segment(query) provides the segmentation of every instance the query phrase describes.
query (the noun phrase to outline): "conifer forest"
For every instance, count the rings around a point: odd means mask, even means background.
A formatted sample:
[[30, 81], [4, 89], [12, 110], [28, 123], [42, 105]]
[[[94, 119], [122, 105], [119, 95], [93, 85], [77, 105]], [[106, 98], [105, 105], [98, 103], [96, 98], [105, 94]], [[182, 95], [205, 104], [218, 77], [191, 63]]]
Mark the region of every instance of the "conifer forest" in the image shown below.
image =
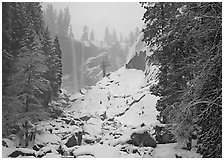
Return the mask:
[[[106, 2], [70, 2], [68, 6], [63, 2], [2, 2], [2, 153], [1, 158], [117, 158], [222, 158], [222, 2]], [[83, 12], [76, 6], [83, 6]], [[88, 17], [84, 16], [87, 9]], [[134, 16], [139, 21], [134, 22]], [[101, 8], [105, 15], [100, 13]], [[101, 17], [107, 18], [102, 21]]]

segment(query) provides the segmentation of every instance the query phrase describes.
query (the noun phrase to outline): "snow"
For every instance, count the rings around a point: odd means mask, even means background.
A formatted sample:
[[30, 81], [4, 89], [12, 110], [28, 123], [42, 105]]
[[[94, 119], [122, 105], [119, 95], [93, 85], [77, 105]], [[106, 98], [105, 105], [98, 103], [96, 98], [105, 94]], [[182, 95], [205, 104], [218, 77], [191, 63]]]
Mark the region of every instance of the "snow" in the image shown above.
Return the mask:
[[136, 40], [132, 46], [129, 50], [126, 60], [126, 64], [127, 63], [133, 58], [136, 53], [137, 51], [137, 53], [144, 48], [145, 48], [146, 44], [142, 41], [143, 39], [144, 34], [142, 31], [138, 36]]
[[[155, 108], [158, 97], [154, 96], [150, 94], [150, 85], [156, 83], [156, 79], [157, 67], [151, 65], [146, 69], [149, 73], [147, 77], [145, 77], [145, 73], [141, 70], [121, 68], [115, 72], [104, 78], [100, 81], [85, 92], [85, 96], [80, 93], [69, 96], [70, 100], [74, 101], [70, 108], [64, 109], [66, 117], [39, 122], [37, 126], [42, 132], [36, 135], [36, 144], [42, 144], [45, 146], [38, 151], [26, 148], [20, 149], [24, 152], [35, 153], [35, 155], [43, 155], [43, 158], [59, 158], [66, 157], [91, 158], [146, 158], [175, 158], [175, 155], [186, 157], [199, 157], [201, 156], [192, 151], [181, 150], [176, 143], [168, 144], [158, 144], [156, 148], [137, 146], [126, 143], [130, 140], [133, 133], [142, 133], [147, 132], [152, 135], [154, 131], [153, 126], [157, 125], [161, 125], [157, 120], [157, 115], [158, 113]], [[84, 131], [83, 140], [80, 146], [74, 146], [69, 148], [65, 145], [69, 137], [80, 131]], [[13, 151], [18, 150], [12, 142], [6, 139], [9, 148], [3, 147], [3, 157], [8, 157]], [[138, 40], [134, 46], [134, 51], [138, 51], [142, 48], [145, 48], [143, 42], [140, 42], [142, 35], [140, 33]], [[57, 152], [60, 145], [64, 153], [63, 156]], [[129, 56], [131, 59], [134, 52], [132, 51]], [[91, 141], [91, 145], [87, 144], [87, 140]], [[87, 120], [81, 120], [85, 115]], [[70, 121], [74, 121], [73, 125]]]
[[59, 137], [54, 134], [45, 133], [40, 135], [38, 133], [36, 136], [36, 143], [39, 144], [37, 143], [41, 144], [45, 144], [50, 143], [55, 144], [59, 144], [61, 140], [60, 137]]
[[88, 145], [82, 146], [74, 151], [73, 150], [73, 155], [77, 156], [78, 158], [78, 156], [87, 155], [91, 155], [95, 158], [120, 158], [120, 152], [118, 148], [113, 147], [106, 145], [95, 144], [93, 145]]
[[172, 143], [170, 144], [160, 144], [156, 147], [152, 153], [152, 158], [176, 158], [175, 154], [176, 155], [181, 156], [183, 158], [200, 158], [202, 157], [198, 154], [194, 152], [181, 149], [179, 149], [178, 150], [177, 145], [176, 143]]

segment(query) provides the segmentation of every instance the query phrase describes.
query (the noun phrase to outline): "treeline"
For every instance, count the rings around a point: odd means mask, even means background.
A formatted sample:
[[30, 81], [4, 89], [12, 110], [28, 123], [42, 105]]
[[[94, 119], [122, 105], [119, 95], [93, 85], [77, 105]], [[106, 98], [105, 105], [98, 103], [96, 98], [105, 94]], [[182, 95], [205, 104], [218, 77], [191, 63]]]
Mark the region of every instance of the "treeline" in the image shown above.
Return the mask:
[[[102, 63], [102, 57], [110, 61], [110, 65], [107, 69], [107, 72], [114, 71], [121, 67], [124, 64], [126, 56], [130, 47], [139, 33], [139, 29], [137, 28], [133, 31], [131, 31], [128, 37], [123, 38], [122, 32], [119, 38], [115, 29], [111, 32], [108, 27], [106, 27], [103, 41], [99, 42], [95, 36], [95, 32], [92, 28], [90, 33], [90, 27], [86, 25], [83, 27], [82, 34], [80, 40], [72, 33], [72, 26], [70, 23], [71, 16], [68, 7], [58, 12], [55, 10], [52, 4], [47, 4], [43, 14], [45, 25], [49, 30], [52, 36], [58, 35], [61, 47], [62, 55], [62, 61], [63, 67], [62, 69], [64, 78], [63, 81], [63, 88], [65, 88], [70, 92], [76, 93], [81, 88], [88, 86], [94, 85], [99, 79], [95, 76], [101, 71], [99, 70], [95, 71], [90, 74], [86, 71], [86, 63], [90, 57], [94, 57], [98, 57], [97, 60], [93, 62], [99, 62], [99, 64], [94, 64], [93, 68]], [[98, 56], [102, 53], [106, 55], [99, 57]]]
[[46, 8], [43, 12], [43, 19], [45, 23], [45, 27], [49, 27], [48, 28], [51, 34], [51, 37], [55, 37], [56, 35], [59, 37], [59, 41], [61, 45], [62, 57], [62, 62], [63, 66], [62, 69], [63, 75], [65, 75], [73, 73], [73, 60], [74, 58], [73, 53], [74, 55], [73, 46], [74, 45], [73, 38], [74, 36], [72, 30], [72, 26], [70, 23], [71, 16], [69, 11], [68, 7], [63, 10], [60, 10], [59, 13], [54, 9], [52, 5], [48, 4], [47, 4]]
[[57, 100], [59, 94], [62, 81], [62, 74], [61, 51], [58, 37], [57, 36], [52, 39], [48, 30], [44, 25], [42, 10], [40, 3], [31, 2], [29, 3], [3, 2], [2, 5], [2, 119], [3, 117], [2, 125], [3, 136], [12, 133], [13, 126], [18, 123], [24, 124], [25, 119], [34, 122], [47, 118], [49, 115], [47, 111], [49, 103], [53, 100]]
[[118, 42], [123, 43], [124, 43], [128, 46], [131, 46], [133, 44], [140, 32], [139, 28], [137, 27], [136, 26], [135, 31], [130, 31], [128, 37], [126, 35], [125, 38], [121, 32], [119, 37], [118, 38], [116, 30], [114, 28], [112, 34], [109, 29], [109, 27], [106, 27], [104, 34], [104, 41], [105, 43], [110, 45]]
[[143, 29], [144, 35], [144, 40], [147, 44], [152, 46], [156, 45], [158, 47], [152, 57], [153, 63], [159, 66], [158, 83], [151, 88], [151, 92], [155, 95], [160, 97], [155, 108], [160, 112], [158, 119], [163, 123], [172, 123], [176, 125], [176, 135], [179, 141], [185, 139], [190, 140], [192, 135], [196, 135], [198, 140], [197, 143], [198, 145], [197, 152], [208, 158], [213, 157], [222, 157], [222, 3], [218, 2], [206, 3], [208, 2], [182, 3], [159, 2], [157, 3], [140, 3], [146, 10], [143, 19], [147, 26]]

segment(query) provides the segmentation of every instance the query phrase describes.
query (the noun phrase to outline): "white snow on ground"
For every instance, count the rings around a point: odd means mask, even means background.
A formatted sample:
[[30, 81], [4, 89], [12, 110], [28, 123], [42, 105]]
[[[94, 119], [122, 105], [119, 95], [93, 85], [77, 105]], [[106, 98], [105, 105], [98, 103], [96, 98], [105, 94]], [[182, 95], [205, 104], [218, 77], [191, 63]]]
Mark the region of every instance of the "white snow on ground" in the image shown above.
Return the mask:
[[[38, 151], [27, 148], [16, 148], [11, 141], [6, 140], [8, 147], [2, 147], [3, 154], [2, 157], [7, 157], [16, 150], [25, 153], [30, 153], [36, 156], [43, 156], [43, 158], [56, 158], [73, 156], [80, 158], [158, 158], [175, 158], [175, 155], [182, 156], [182, 158], [201, 157], [193, 151], [188, 151], [178, 148], [176, 143], [168, 144], [159, 144], [154, 148], [150, 147], [138, 146], [128, 143], [134, 133], [140, 134], [147, 132], [154, 139], [152, 133], [154, 132], [153, 127], [155, 124], [159, 124], [156, 117], [158, 114], [155, 107], [158, 98], [150, 94], [150, 85], [156, 83], [155, 79], [158, 68], [154, 66], [150, 66], [147, 70], [149, 74], [145, 78], [145, 73], [141, 70], [121, 68], [115, 72], [111, 73], [109, 76], [105, 77], [85, 93], [79, 93], [71, 96], [70, 99], [74, 102], [70, 108], [65, 110], [65, 117], [61, 117], [53, 120], [39, 122], [37, 126], [38, 130], [42, 130], [42, 132], [36, 135], [36, 143], [45, 145]], [[128, 54], [127, 63], [133, 57], [135, 53], [143, 49], [148, 52], [148, 49], [142, 41], [143, 33], [141, 33]], [[66, 147], [66, 142], [79, 131], [83, 131], [84, 135], [80, 147], [76, 144]], [[64, 152], [63, 155], [59, 154], [59, 147]], [[23, 156], [19, 155], [23, 158], [28, 157], [31, 155]], [[87, 143], [86, 141], [91, 141], [91, 143]]]
[[95, 158], [120, 158], [121, 156], [120, 157], [120, 152], [118, 148], [113, 147], [106, 145], [95, 144], [93, 145], [86, 145], [79, 148], [74, 151], [73, 152], [74, 155], [78, 157], [84, 155], [91, 155]]
[[[103, 114], [106, 110], [107, 117], [112, 117], [119, 114], [123, 112], [128, 108], [129, 108], [128, 112], [122, 116], [118, 117], [118, 120], [128, 125], [130, 124], [134, 125], [135, 124], [145, 123], [147, 124], [156, 122], [156, 118], [157, 112], [154, 106], [155, 106], [157, 98], [149, 94], [148, 88], [144, 88], [145, 90], [140, 89], [145, 82], [144, 74], [143, 71], [134, 69], [127, 69], [123, 67], [117, 71], [113, 73], [108, 77], [106, 77], [96, 84], [97, 85], [90, 90], [88, 92], [85, 96], [83, 100], [76, 101], [73, 105], [69, 110], [74, 112], [72, 113], [79, 117], [86, 115], [90, 115], [94, 116]], [[128, 106], [133, 102], [139, 100], [145, 93], [145, 95], [138, 103]]]

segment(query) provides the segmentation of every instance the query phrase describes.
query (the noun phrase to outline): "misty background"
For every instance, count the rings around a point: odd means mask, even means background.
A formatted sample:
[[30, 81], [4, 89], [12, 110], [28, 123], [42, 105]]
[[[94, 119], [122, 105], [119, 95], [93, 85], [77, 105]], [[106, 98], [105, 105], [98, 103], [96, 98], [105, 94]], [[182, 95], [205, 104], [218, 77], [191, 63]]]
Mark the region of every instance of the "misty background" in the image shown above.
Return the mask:
[[52, 38], [58, 35], [62, 53], [62, 65], [63, 79], [62, 86], [71, 93], [75, 93], [82, 88], [87, 88], [90, 86], [94, 85], [103, 77], [112, 72], [118, 69], [124, 65], [129, 49], [137, 37], [143, 25], [142, 16], [143, 18], [144, 9], [136, 2], [131, 2], [127, 3], [117, 2], [75, 2], [66, 3], [60, 2], [53, 2], [51, 3], [42, 3], [45, 24], [51, 34]]

